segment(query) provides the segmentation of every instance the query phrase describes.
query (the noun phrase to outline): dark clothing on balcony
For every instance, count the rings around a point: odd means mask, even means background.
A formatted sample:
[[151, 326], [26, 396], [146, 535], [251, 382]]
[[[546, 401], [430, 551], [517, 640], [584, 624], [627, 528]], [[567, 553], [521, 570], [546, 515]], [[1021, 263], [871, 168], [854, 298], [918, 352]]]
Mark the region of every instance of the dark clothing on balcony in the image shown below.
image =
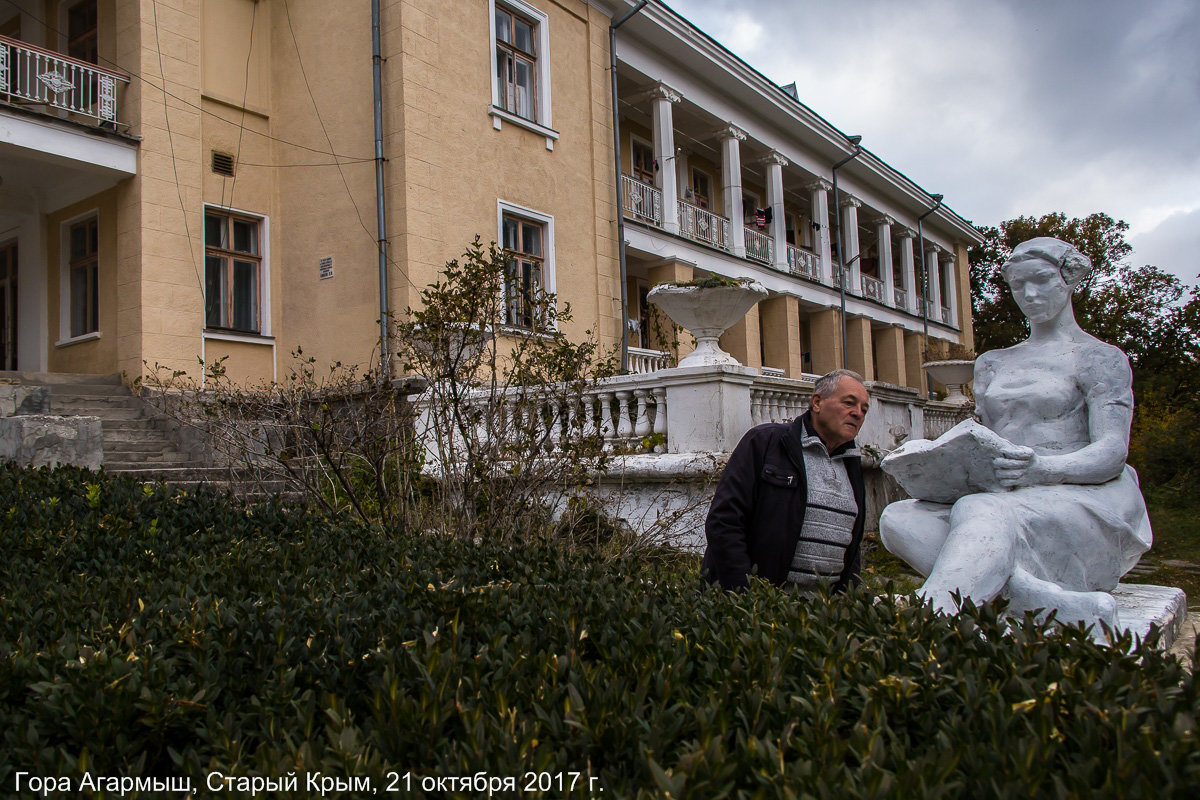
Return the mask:
[[[782, 587], [789, 579], [809, 504], [803, 440], [813, 435], [808, 412], [789, 423], [764, 424], [751, 429], [734, 449], [720, 479], [706, 521], [707, 548], [701, 567], [708, 580], [729, 589], [745, 589], [752, 573]], [[840, 574], [829, 576], [832, 590], [836, 592], [858, 582], [861, 563], [861, 545], [865, 516], [865, 493], [861, 462], [853, 440], [827, 455], [821, 447], [822, 458], [842, 461], [858, 508]]]

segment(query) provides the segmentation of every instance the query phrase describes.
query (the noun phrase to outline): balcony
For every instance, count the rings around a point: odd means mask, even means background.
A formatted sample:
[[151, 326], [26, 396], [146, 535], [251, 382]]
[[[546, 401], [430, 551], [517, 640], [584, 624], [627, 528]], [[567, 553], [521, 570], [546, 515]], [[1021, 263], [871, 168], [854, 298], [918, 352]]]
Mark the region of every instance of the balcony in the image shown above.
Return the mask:
[[773, 264], [773, 241], [771, 237], [753, 228], [744, 227], [744, 238], [746, 257], [751, 260], [768, 265]]
[[58, 53], [40, 48], [8, 37], [0, 36], [0, 91], [7, 102], [14, 105], [39, 107], [54, 110], [67, 119], [87, 122], [112, 129], [125, 126], [117, 117], [117, 90], [130, 82], [128, 76]]
[[815, 281], [820, 281], [819, 257], [811, 251], [791, 245], [787, 245], [787, 256], [789, 269], [792, 274], [800, 275]]
[[630, 218], [659, 227], [663, 225], [663, 205], [662, 192], [656, 188], [626, 175], [622, 175], [622, 202], [625, 213]]
[[727, 251], [730, 249], [730, 223], [728, 219], [680, 199], [678, 206], [680, 233], [687, 238]]
[[900, 287], [894, 287], [894, 300], [896, 308], [906, 309], [908, 301], [908, 294], [906, 290]]
[[862, 297], [882, 303], [886, 302], [883, 282], [871, 276], [861, 274], [860, 278]]

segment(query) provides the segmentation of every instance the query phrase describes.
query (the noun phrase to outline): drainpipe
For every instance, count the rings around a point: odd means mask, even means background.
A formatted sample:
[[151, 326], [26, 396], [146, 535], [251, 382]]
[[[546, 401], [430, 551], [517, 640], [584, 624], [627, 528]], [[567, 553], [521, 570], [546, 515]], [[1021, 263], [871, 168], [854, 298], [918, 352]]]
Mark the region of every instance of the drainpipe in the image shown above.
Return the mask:
[[840, 197], [838, 191], [837, 173], [840, 168], [859, 156], [864, 151], [861, 147], [861, 135], [854, 135], [846, 138], [855, 147], [854, 152], [836, 163], [832, 168], [832, 182], [835, 205], [834, 214], [834, 222], [836, 230], [836, 239], [841, 275], [839, 280], [840, 312], [839, 318], [842, 345], [841, 356], [841, 366], [844, 370], [847, 366], [847, 352], [848, 346], [846, 316], [846, 294], [845, 285], [849, 263], [845, 257], [842, 240], [842, 226], [840, 216]]
[[[927, 356], [929, 322], [928, 307], [928, 281], [926, 257], [924, 252], [923, 225], [923, 220], [941, 207], [944, 196], [940, 194], [933, 194], [929, 197], [935, 202], [931, 208], [918, 217], [917, 223], [918, 227], [918, 251], [921, 262], [921, 275], [923, 330], [923, 347], [925, 351], [923, 358]], [[926, 374], [927, 394], [931, 392], [930, 378]]]
[[611, 96], [613, 121], [615, 179], [621, 310], [621, 372], [625, 374], [628, 370], [629, 356], [628, 301], [627, 292], [627, 268], [623, 206], [621, 148], [617, 80], [616, 30], [648, 4], [649, 0], [639, 0], [635, 6], [611, 24], [609, 29]]
[[372, 41], [375, 163], [376, 171], [377, 232], [379, 287], [380, 363], [381, 370], [380, 383], [389, 381], [391, 377], [387, 262], [386, 211], [384, 189], [383, 131], [382, 114], [380, 20], [380, 0], [371, 0], [372, 22]]

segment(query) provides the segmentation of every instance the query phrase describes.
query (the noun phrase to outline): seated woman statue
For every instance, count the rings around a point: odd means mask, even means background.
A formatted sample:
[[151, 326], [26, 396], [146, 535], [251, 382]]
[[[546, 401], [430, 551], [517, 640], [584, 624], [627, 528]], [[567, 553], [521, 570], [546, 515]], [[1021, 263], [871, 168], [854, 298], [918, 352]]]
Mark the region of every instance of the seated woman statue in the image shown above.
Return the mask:
[[992, 461], [1001, 491], [966, 494], [951, 505], [911, 499], [888, 506], [880, 521], [882, 543], [928, 578], [919, 591], [939, 612], [956, 613], [953, 592], [980, 604], [1002, 595], [1010, 600], [1010, 613], [1053, 608], [1059, 621], [1117, 624], [1115, 600], [1109, 593], [1152, 543], [1150, 524], [1135, 472], [1126, 463], [1133, 404], [1131, 368], [1124, 352], [1085, 333], [1075, 320], [1070, 294], [1091, 269], [1090, 260], [1070, 244], [1053, 238], [1035, 238], [1016, 247], [1001, 271], [1030, 327], [1029, 338], [1013, 347], [987, 352], [978, 357], [974, 372], [975, 407], [982, 424], [1009, 442]]

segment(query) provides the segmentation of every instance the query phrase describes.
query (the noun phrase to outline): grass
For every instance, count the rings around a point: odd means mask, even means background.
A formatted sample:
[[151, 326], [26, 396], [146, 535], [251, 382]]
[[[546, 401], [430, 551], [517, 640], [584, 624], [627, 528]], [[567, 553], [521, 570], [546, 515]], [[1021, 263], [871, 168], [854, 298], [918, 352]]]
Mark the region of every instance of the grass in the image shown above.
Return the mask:
[[1151, 492], [1147, 499], [1154, 537], [1153, 547], [1141, 560], [1135, 574], [1126, 577], [1125, 582], [1173, 586], [1183, 589], [1187, 595], [1190, 609], [1200, 608], [1200, 501], [1194, 500], [1181, 501], [1176, 498], [1161, 498]]

